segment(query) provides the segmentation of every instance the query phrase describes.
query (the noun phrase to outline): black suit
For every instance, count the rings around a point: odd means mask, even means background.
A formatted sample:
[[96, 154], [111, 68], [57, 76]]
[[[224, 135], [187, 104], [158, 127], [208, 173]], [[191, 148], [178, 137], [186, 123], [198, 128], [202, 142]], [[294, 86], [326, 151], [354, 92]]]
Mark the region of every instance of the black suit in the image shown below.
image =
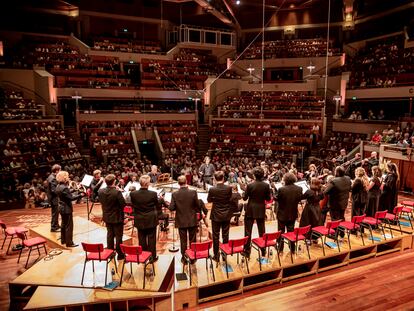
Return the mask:
[[329, 182], [327, 187], [324, 192], [324, 194], [329, 196], [328, 202], [328, 206], [330, 214], [332, 220], [345, 220], [345, 211], [348, 205], [349, 195], [351, 188], [352, 183], [348, 176], [343, 177], [336, 177]]
[[151, 252], [153, 257], [156, 258], [156, 228], [158, 224], [158, 218], [159, 202], [157, 197], [157, 193], [144, 188], [139, 189], [141, 190], [130, 192], [131, 202], [134, 209], [134, 217], [135, 215], [134, 224], [138, 230], [138, 234], [139, 242], [143, 250]]
[[51, 207], [51, 230], [55, 230], [59, 229], [59, 224], [58, 217], [59, 219], [58, 202], [58, 198], [56, 193], [55, 193], [57, 185], [56, 176], [57, 175], [53, 173], [48, 176], [47, 180], [48, 184], [47, 193], [48, 200]]
[[255, 181], [248, 185], [244, 194], [243, 199], [248, 201], [245, 212], [245, 236], [248, 236], [248, 239], [244, 249], [244, 252], [249, 256], [251, 249], [251, 241], [252, 229], [255, 219], [258, 229], [259, 236], [263, 236], [265, 232], [265, 220], [266, 208], [265, 201], [269, 201], [271, 198], [271, 193], [270, 188], [268, 184], [262, 181]]
[[232, 196], [232, 188], [222, 183], [218, 183], [215, 187], [210, 188], [208, 194], [207, 201], [212, 204], [211, 216], [210, 217], [212, 221], [213, 245], [214, 256], [217, 261], [219, 254], [219, 243], [220, 229], [222, 232], [222, 239], [224, 244], [228, 242], [229, 236], [230, 220], [232, 216], [231, 209], [230, 210], [231, 205], [230, 201]]
[[102, 206], [103, 216], [103, 220], [106, 224], [107, 230], [107, 249], [114, 249], [114, 237], [116, 240], [116, 250], [118, 254], [118, 257], [123, 257], [123, 255], [120, 246], [122, 242], [123, 230], [124, 218], [124, 214], [123, 210], [126, 204], [121, 192], [114, 187], [107, 187], [98, 191], [99, 200]]
[[175, 227], [179, 229], [180, 241], [180, 248], [182, 256], [187, 248], [187, 239], [189, 240], [190, 244], [196, 241], [197, 223], [197, 215], [200, 211], [200, 208], [197, 196], [197, 192], [193, 190], [189, 190], [188, 187], [181, 187], [178, 191], [173, 193], [169, 209], [176, 212], [175, 217]]
[[[282, 231], [282, 233], [294, 231], [295, 220], [296, 220], [298, 216], [298, 205], [303, 197], [302, 188], [293, 184], [292, 185], [282, 186], [278, 191], [276, 195], [277, 209], [276, 213], [278, 221], [278, 229]], [[281, 243], [279, 245], [280, 250], [283, 250], [285, 244]], [[291, 250], [295, 250], [292, 244], [291, 246]]]

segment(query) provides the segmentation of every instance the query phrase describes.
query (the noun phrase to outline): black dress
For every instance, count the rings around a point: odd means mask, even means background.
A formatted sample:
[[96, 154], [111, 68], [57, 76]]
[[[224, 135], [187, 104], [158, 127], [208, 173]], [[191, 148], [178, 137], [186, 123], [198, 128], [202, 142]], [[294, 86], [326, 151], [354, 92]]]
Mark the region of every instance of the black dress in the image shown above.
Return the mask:
[[378, 210], [381, 191], [380, 189], [381, 183], [380, 179], [378, 177], [374, 177], [373, 176], [372, 181], [374, 184], [372, 188], [368, 191], [368, 200], [367, 207], [365, 212], [366, 216], [373, 217], [375, 216], [375, 214]]
[[363, 215], [364, 212], [366, 207], [368, 194], [364, 187], [364, 186], [361, 180], [361, 179], [356, 178], [354, 182], [351, 189], [352, 195], [352, 217], [354, 216], [358, 216]]
[[319, 202], [324, 198], [323, 192], [318, 193], [318, 194], [314, 191], [309, 189], [305, 192], [304, 197], [306, 200], [306, 204], [302, 212], [300, 222], [300, 227], [311, 225], [312, 228], [323, 225], [320, 206]]
[[388, 173], [384, 179], [383, 183], [384, 183], [383, 189], [380, 198], [380, 202], [379, 209], [382, 210], [387, 210], [391, 213], [392, 213], [394, 208], [397, 204], [398, 193], [397, 188], [397, 176], [393, 173]]

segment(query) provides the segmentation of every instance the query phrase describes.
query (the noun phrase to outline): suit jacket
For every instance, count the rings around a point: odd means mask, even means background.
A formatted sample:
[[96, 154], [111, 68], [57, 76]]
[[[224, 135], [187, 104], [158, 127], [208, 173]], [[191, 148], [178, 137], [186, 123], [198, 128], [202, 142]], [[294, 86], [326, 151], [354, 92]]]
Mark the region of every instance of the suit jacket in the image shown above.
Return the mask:
[[134, 215], [135, 217], [134, 222], [136, 227], [141, 230], [146, 229], [155, 228], [158, 224], [158, 216], [159, 202], [157, 197], [157, 193], [153, 191], [149, 191], [148, 189], [141, 188], [140, 190], [136, 190], [130, 193], [131, 201], [134, 211]]
[[282, 222], [291, 221], [295, 221], [298, 216], [298, 203], [302, 200], [303, 196], [302, 192], [302, 188], [296, 185], [292, 184], [293, 185], [282, 186], [278, 191], [276, 195], [277, 207], [277, 219]]
[[348, 204], [349, 194], [352, 184], [350, 179], [347, 175], [343, 177], [336, 177], [331, 180], [328, 184], [327, 188], [325, 189], [324, 193], [329, 196], [328, 203], [328, 208], [335, 210], [345, 210]]
[[126, 204], [121, 192], [113, 187], [107, 187], [98, 191], [99, 202], [101, 203], [103, 214], [103, 220], [105, 223], [114, 224], [123, 223], [124, 219], [124, 214], [123, 210]]
[[47, 193], [48, 200], [51, 205], [57, 206], [58, 202], [57, 195], [55, 192], [58, 184], [56, 179], [56, 175], [52, 173], [52, 174], [49, 175], [47, 179], [48, 184]]
[[231, 207], [230, 202], [232, 194], [232, 188], [229, 186], [222, 184], [224, 183], [220, 183], [215, 186], [210, 188], [208, 194], [207, 201], [212, 204], [211, 216], [210, 217], [212, 221], [220, 222], [224, 221], [228, 221], [231, 219], [232, 215], [230, 208]]
[[258, 218], [260, 219], [265, 217], [266, 208], [265, 201], [269, 201], [271, 198], [271, 192], [269, 184], [262, 181], [255, 181], [248, 185], [244, 194], [243, 199], [248, 201], [245, 212], [245, 217], [248, 217], [256, 219]]
[[186, 228], [193, 227], [197, 226], [197, 215], [200, 211], [200, 208], [197, 196], [197, 192], [195, 190], [191, 190], [186, 187], [181, 187], [180, 189], [172, 194], [171, 202], [169, 208], [172, 211], [176, 211], [175, 220], [175, 226], [178, 228]]
[[64, 214], [70, 214], [73, 212], [73, 208], [72, 201], [74, 201], [82, 197], [82, 194], [77, 195], [73, 196], [70, 190], [66, 184], [60, 184], [56, 186], [56, 191], [55, 191], [57, 196], [58, 206], [59, 213]]

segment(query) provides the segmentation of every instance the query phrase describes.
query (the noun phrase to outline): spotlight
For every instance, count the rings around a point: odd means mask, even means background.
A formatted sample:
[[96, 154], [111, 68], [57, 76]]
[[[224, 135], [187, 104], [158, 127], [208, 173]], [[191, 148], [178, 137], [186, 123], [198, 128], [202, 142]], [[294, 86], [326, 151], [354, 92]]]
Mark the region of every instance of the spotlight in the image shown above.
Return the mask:
[[236, 3], [236, 5], [240, 5], [240, 0], [237, 0]]

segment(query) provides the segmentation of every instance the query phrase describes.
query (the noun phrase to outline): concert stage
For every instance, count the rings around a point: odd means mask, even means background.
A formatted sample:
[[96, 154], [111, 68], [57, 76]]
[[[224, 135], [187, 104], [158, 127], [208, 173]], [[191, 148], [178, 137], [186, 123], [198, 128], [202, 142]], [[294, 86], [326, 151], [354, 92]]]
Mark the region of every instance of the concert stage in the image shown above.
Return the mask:
[[[79, 244], [79, 246], [75, 248], [68, 248], [60, 243], [61, 232], [50, 232], [50, 223], [45, 223], [33, 228], [30, 228], [30, 237], [40, 237], [44, 238], [48, 241], [48, 245], [53, 248], [59, 248], [68, 250], [79, 251], [83, 251], [80, 242], [95, 243], [103, 243], [106, 247], [106, 239], [107, 229], [104, 227], [96, 223], [81, 217], [77, 216], [73, 217], [74, 229], [73, 239], [75, 244]], [[123, 242], [126, 244], [132, 244], [132, 238], [124, 234], [123, 237]]]

